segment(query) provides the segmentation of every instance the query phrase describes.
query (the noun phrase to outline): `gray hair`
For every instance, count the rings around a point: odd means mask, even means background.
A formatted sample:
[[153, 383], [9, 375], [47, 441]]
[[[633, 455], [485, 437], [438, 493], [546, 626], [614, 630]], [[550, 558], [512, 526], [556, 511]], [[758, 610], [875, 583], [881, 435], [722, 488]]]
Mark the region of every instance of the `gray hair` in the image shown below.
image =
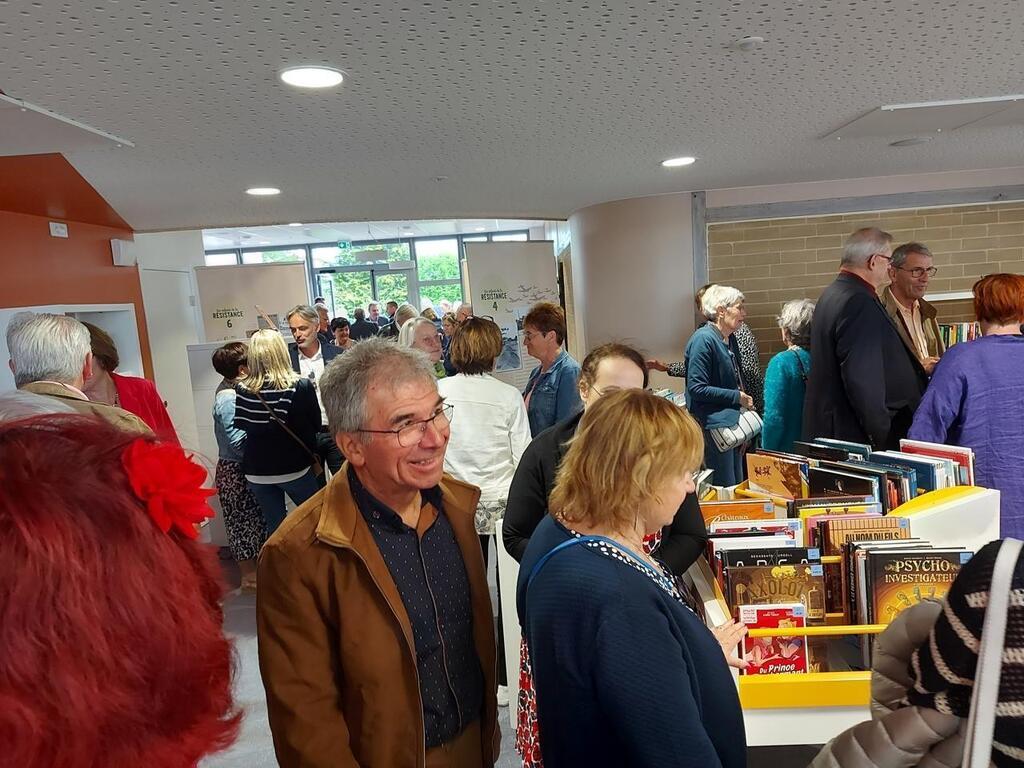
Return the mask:
[[429, 325], [436, 328], [434, 322], [427, 318], [419, 316], [405, 322], [401, 327], [398, 338], [398, 342], [399, 346], [412, 348], [415, 340], [415, 333], [417, 328], [422, 325]]
[[812, 300], [804, 298], [790, 301], [784, 304], [777, 320], [779, 327], [787, 333], [792, 343], [805, 349], [809, 347], [811, 323], [815, 306]]
[[387, 339], [372, 337], [357, 343], [348, 351], [331, 362], [320, 379], [319, 394], [327, 414], [331, 433], [355, 432], [363, 428], [367, 420], [367, 394], [371, 385], [378, 382], [394, 387], [413, 381], [429, 381], [436, 389], [436, 379], [433, 365], [425, 354], [419, 351], [397, 345]]
[[287, 322], [293, 315], [298, 315], [305, 320], [314, 324], [319, 324], [319, 315], [316, 309], [309, 305], [301, 304], [295, 306], [286, 313], [285, 318]]
[[894, 268], [898, 268], [902, 267], [909, 255], [913, 253], [919, 253], [929, 258], [933, 258], [932, 254], [926, 246], [917, 242], [908, 242], [894, 249], [891, 256], [890, 266]]
[[10, 320], [6, 333], [6, 341], [13, 366], [16, 386], [21, 387], [32, 382], [46, 380], [69, 384], [78, 380], [82, 373], [87, 357], [91, 351], [90, 336], [86, 327], [74, 318], [63, 315], [19, 312]]
[[701, 311], [707, 319], [714, 320], [717, 316], [718, 310], [724, 307], [732, 307], [744, 300], [744, 295], [737, 289], [732, 287], [719, 285], [712, 285], [705, 290], [701, 300]]
[[868, 227], [859, 229], [852, 233], [844, 244], [841, 265], [845, 266], [864, 267], [872, 256], [890, 247], [893, 241], [892, 235], [878, 228]]
[[77, 412], [69, 405], [56, 398], [25, 391], [14, 390], [0, 395], [0, 423], [49, 414], [73, 414]]
[[419, 316], [419, 311], [412, 305], [408, 303], [404, 303], [396, 310], [394, 322], [399, 329], [409, 320]]

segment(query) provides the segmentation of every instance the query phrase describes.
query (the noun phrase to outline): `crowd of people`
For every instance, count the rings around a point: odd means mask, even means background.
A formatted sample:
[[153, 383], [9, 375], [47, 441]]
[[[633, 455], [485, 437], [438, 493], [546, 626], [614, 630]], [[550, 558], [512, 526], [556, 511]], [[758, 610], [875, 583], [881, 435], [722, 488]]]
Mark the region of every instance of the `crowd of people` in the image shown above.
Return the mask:
[[[831, 437], [889, 448], [906, 436], [975, 448], [978, 482], [1003, 491], [1003, 533], [1024, 534], [1023, 448], [1024, 276], [990, 274], [974, 287], [981, 339], [944, 350], [934, 308], [922, 299], [936, 267], [924, 244], [896, 247], [887, 233], [865, 228], [849, 236], [838, 275], [816, 303], [801, 298], [781, 306], [778, 323], [785, 349], [771, 358], [764, 375], [740, 290], [708, 285], [695, 294], [700, 319], [679, 363], [650, 360], [625, 343], [602, 343], [577, 362], [566, 349], [566, 316], [559, 305], [539, 302], [522, 319], [523, 342], [537, 364], [522, 392], [492, 375], [504, 345], [500, 326], [464, 305], [440, 315], [388, 301], [333, 320], [323, 305], [298, 305], [286, 313], [291, 342], [272, 329], [216, 349], [211, 363], [222, 379], [212, 406], [218, 450], [214, 491], [204, 488], [206, 471], [178, 445], [167, 411], [152, 385], [117, 373], [118, 355], [109, 335], [69, 317], [22, 312], [7, 327], [7, 341], [18, 391], [0, 399], [0, 648], [0, 735], [13, 764], [39, 766], [190, 766], [236, 739], [241, 715], [231, 696], [231, 650], [221, 625], [222, 582], [210, 550], [194, 541], [216, 492], [243, 589], [256, 591], [260, 667], [276, 755], [280, 766], [490, 767], [499, 752], [498, 708], [507, 704], [501, 622], [511, 620], [499, 601], [497, 629], [485, 572], [500, 520], [503, 546], [520, 564], [515, 615], [523, 629], [516, 741], [524, 766], [745, 766], [744, 720], [729, 667], [744, 667], [735, 650], [746, 629], [734, 622], [709, 630], [678, 580], [703, 553], [707, 535], [695, 490], [695, 472], [711, 468], [717, 486], [743, 481], [743, 453], [753, 445], [786, 452], [801, 437]], [[995, 544], [953, 584], [959, 625], [936, 610], [914, 616], [915, 673], [884, 722], [841, 737], [819, 756], [818, 765], [868, 765], [854, 747], [862, 733], [890, 732], [909, 716], [937, 726], [920, 751], [963, 749], [948, 738], [960, 728], [978, 661], [969, 641], [954, 649], [949, 626], [980, 626], [985, 604], [970, 600], [992, 580]], [[996, 721], [995, 765], [1022, 765], [1021, 718], [1009, 698]], [[686, 409], [648, 390], [650, 369], [684, 377]], [[759, 435], [722, 447], [722, 436], [753, 413], [764, 423]], [[1012, 602], [1006, 647], [1024, 647], [1022, 607]], [[930, 669], [956, 668], [956, 706]], [[1013, 587], [1024, 590], [1024, 562], [1016, 562]], [[1003, 674], [1016, 681], [1015, 654], [1008, 655]], [[87, 472], [54, 472], [73, 463]]]

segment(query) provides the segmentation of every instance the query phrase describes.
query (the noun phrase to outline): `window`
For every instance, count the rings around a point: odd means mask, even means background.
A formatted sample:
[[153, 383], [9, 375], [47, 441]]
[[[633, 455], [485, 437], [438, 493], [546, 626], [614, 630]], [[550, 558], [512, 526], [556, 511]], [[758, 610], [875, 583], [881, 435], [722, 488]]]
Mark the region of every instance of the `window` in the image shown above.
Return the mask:
[[490, 238], [486, 235], [475, 235], [471, 236], [463, 236], [463, 242], [487, 242]]
[[393, 241], [389, 242], [373, 242], [353, 243], [350, 247], [343, 249], [336, 246], [319, 246], [311, 248], [312, 262], [313, 269], [343, 266], [354, 266], [373, 263], [357, 256], [362, 252], [380, 250], [385, 251], [385, 258], [381, 260], [389, 262], [411, 260], [409, 241]]
[[303, 247], [286, 249], [255, 251], [242, 251], [242, 263], [247, 264], [287, 263], [294, 262], [304, 262], [306, 257], [306, 251]]
[[447, 280], [458, 280], [461, 276], [459, 265], [459, 246], [458, 239], [419, 240], [415, 241], [416, 259], [419, 281], [424, 282]]
[[528, 241], [528, 232], [519, 232], [515, 233], [496, 234], [492, 236], [492, 241], [497, 242], [517, 241], [522, 242]]
[[238, 255], [236, 251], [228, 252], [207, 252], [205, 255], [205, 262], [206, 266], [215, 266], [238, 265]]

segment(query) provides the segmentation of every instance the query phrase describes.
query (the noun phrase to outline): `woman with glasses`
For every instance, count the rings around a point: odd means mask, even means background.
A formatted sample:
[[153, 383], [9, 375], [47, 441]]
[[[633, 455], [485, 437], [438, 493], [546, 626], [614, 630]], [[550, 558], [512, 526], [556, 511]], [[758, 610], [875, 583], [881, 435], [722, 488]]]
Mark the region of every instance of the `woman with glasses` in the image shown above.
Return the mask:
[[741, 768], [747, 764], [744, 722], [735, 685], [716, 636], [683, 600], [670, 571], [646, 551], [643, 540], [671, 523], [685, 497], [694, 492], [693, 473], [701, 465], [702, 430], [685, 411], [664, 398], [633, 388], [606, 394], [586, 412], [561, 465], [551, 497], [551, 513], [538, 526], [523, 557], [517, 588], [517, 606], [534, 674], [540, 750], [545, 768], [577, 766], [693, 767]]
[[528, 354], [542, 363], [531, 372], [527, 386], [523, 394], [527, 409], [532, 435], [537, 436], [546, 429], [578, 412], [582, 406], [576, 386], [580, 370], [579, 365], [563, 348], [566, 337], [566, 322], [564, 312], [560, 306], [551, 302], [539, 302], [532, 307], [523, 320], [523, 340]]
[[[481, 492], [474, 523], [482, 545], [485, 566], [488, 560], [489, 544], [495, 533], [495, 525], [504, 515], [512, 477], [530, 439], [529, 423], [523, 399], [517, 389], [494, 378], [491, 373], [503, 347], [502, 332], [492, 319], [471, 316], [461, 324], [452, 336], [450, 356], [457, 375], [438, 381], [438, 391], [448, 404], [455, 406], [460, 416], [451, 426], [451, 434], [444, 461], [445, 470], [455, 478], [479, 487]], [[500, 661], [498, 672], [498, 700], [500, 707], [508, 704], [500, 598], [499, 598], [498, 652]]]
[[1024, 321], [1024, 276], [1013, 274], [997, 274], [984, 277], [973, 287], [975, 315], [981, 327], [982, 338], [952, 346], [940, 360], [916, 412], [908, 434], [909, 439], [968, 447], [975, 451], [976, 485], [1000, 490], [1000, 534], [1005, 537], [1024, 538], [1024, 475], [1021, 470], [1024, 459], [1024, 338], [1021, 334], [1021, 325]]
[[425, 353], [429, 357], [434, 369], [435, 375], [439, 380], [446, 376], [445, 368], [441, 360], [442, 356], [442, 350], [440, 336], [433, 321], [423, 316], [410, 319], [402, 325], [399, 333], [398, 342], [400, 346], [416, 349]]
[[920, 361], [929, 375], [945, 350], [936, 317], [937, 309], [924, 299], [930, 280], [937, 272], [931, 252], [923, 244], [912, 242], [900, 246], [893, 251], [889, 264], [888, 275], [891, 282], [881, 293], [881, 300], [908, 350]]
[[242, 468], [250, 489], [260, 504], [267, 526], [268, 535], [272, 534], [286, 516], [286, 494], [297, 507], [319, 490], [319, 479], [314, 471], [317, 434], [323, 421], [313, 381], [299, 376], [292, 368], [286, 345], [279, 331], [266, 329], [255, 332], [248, 344], [247, 372], [236, 384], [235, 426], [246, 433], [242, 462]]

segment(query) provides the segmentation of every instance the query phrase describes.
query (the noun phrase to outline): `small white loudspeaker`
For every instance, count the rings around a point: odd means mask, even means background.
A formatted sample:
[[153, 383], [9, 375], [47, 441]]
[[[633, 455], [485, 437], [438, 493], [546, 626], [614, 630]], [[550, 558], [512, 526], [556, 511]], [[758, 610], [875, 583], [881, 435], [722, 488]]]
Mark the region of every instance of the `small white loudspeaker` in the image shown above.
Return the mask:
[[114, 266], [133, 267], [137, 265], [137, 256], [135, 250], [134, 242], [117, 239], [112, 239], [110, 242]]

